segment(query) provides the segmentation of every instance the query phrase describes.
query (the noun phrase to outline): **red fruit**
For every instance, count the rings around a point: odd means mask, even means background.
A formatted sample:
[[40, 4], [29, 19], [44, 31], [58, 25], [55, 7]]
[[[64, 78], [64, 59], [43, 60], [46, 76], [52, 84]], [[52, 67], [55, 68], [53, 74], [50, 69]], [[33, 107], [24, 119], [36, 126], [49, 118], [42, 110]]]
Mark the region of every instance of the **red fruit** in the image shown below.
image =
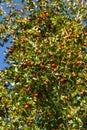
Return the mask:
[[54, 61], [54, 59], [50, 59], [50, 63], [53, 63]]
[[51, 66], [52, 71], [56, 72], [58, 70], [56, 68], [52, 67]]
[[84, 46], [87, 46], [87, 43], [84, 43]]
[[44, 10], [44, 13], [48, 13], [48, 11], [46, 10]]
[[18, 76], [17, 81], [21, 81], [21, 79], [23, 78], [19, 77]]
[[25, 43], [26, 41], [26, 39], [25, 38], [21, 38], [21, 43]]
[[34, 97], [38, 97], [38, 93], [36, 93], [35, 92]]
[[43, 70], [45, 67], [45, 65], [41, 63], [40, 66]]
[[68, 76], [65, 74], [62, 76], [65, 78]]
[[57, 70], [56, 68], [52, 68], [52, 69], [55, 73]]
[[63, 83], [65, 81], [62, 77], [59, 81], [59, 82]]
[[74, 64], [79, 65], [83, 62], [79, 61], [78, 61]]
[[44, 20], [45, 19], [43, 14], [41, 14], [40, 17], [40, 19]]
[[85, 93], [85, 90], [81, 90], [80, 93], [82, 95], [86, 94]]
[[51, 67], [54, 68], [56, 67], [56, 64], [51, 64]]
[[9, 54], [8, 58], [12, 58], [11, 54], [10, 56]]
[[76, 77], [76, 73], [74, 72], [72, 72], [72, 76], [75, 77]]
[[25, 104], [25, 109], [28, 109], [29, 108], [29, 104]]
[[31, 88], [29, 85], [27, 88], [26, 86], [26, 89], [29, 93], [31, 89]]
[[33, 62], [31, 61], [27, 61], [27, 65], [32, 66], [33, 64]]
[[85, 32], [84, 35], [87, 36], [87, 32]]
[[11, 53], [13, 52], [13, 49], [9, 49], [8, 52]]
[[2, 98], [2, 96], [0, 96], [0, 101]]
[[40, 65], [43, 70], [45, 67], [45, 65], [41, 65], [43, 64]]
[[25, 107], [25, 109], [28, 109], [29, 108], [29, 104], [30, 103], [26, 102]]
[[69, 96], [64, 96], [65, 101], [66, 100], [69, 100]]
[[26, 62], [22, 64], [23, 67], [27, 67], [28, 64]]
[[72, 36], [68, 35], [64, 37], [67, 39], [70, 39], [71, 37]]
[[44, 12], [45, 16], [48, 16], [48, 11], [46, 9]]
[[34, 50], [35, 53], [38, 54], [41, 52], [38, 50]]
[[48, 83], [49, 83], [49, 79], [46, 79], [45, 82]]
[[32, 117], [30, 117], [29, 120], [32, 121], [35, 119]]
[[62, 43], [61, 46], [64, 47], [65, 43]]

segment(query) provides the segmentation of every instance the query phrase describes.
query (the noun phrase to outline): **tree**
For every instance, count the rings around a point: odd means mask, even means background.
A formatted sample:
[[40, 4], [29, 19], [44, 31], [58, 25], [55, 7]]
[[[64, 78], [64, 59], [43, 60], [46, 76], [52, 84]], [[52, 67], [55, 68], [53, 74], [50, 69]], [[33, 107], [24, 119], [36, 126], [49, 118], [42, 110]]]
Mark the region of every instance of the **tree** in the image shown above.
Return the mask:
[[0, 90], [0, 129], [15, 130], [17, 129], [22, 130], [26, 129], [35, 130], [55, 130], [62, 129], [66, 130], [75, 129], [82, 129], [86, 127], [87, 113], [86, 115], [87, 105], [86, 101], [87, 99], [87, 90], [86, 92], [87, 84], [86, 85], [87, 80], [87, 25], [83, 26], [83, 21], [87, 19], [86, 16], [86, 5], [78, 0], [74, 1], [66, 0], [66, 2], [61, 0], [57, 1], [51, 0], [50, 1], [46, 0], [35, 1], [31, 0], [23, 1], [25, 0], [20, 1], [20, 5], [18, 6], [19, 3], [13, 2], [11, 0], [6, 2], [8, 10], [8, 14], [5, 14], [4, 10], [1, 9], [1, 13], [2, 19], [0, 22], [1, 36], [0, 34], [2, 46], [10, 39], [12, 45], [6, 51], [6, 62], [11, 66], [0, 72], [0, 81], [1, 85]]

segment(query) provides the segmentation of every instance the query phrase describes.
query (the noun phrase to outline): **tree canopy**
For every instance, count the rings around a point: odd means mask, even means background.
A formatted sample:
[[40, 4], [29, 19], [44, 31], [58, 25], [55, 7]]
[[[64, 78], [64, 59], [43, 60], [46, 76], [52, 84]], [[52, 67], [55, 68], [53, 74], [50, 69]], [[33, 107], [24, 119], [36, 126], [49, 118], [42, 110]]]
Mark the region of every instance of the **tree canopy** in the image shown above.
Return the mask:
[[6, 55], [5, 61], [11, 66], [0, 71], [0, 129], [3, 130], [60, 130], [58, 129], [67, 130], [71, 130], [82, 129], [87, 128], [87, 72], [87, 25], [83, 22], [87, 20], [87, 6], [85, 2], [78, 0], [71, 1], [71, 0], [22, 0], [17, 1], [7, 0], [6, 1], [2, 0], [0, 8], [0, 43], [2, 47], [10, 40], [11, 44], [9, 48], [5, 51]]

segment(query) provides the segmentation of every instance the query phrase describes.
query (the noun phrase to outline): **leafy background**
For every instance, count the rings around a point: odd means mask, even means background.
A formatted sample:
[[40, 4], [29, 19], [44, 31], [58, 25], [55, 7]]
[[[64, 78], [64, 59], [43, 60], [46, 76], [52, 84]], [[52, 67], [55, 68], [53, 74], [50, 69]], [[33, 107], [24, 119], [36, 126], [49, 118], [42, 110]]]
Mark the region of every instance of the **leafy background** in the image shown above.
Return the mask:
[[84, 5], [77, 0], [77, 1], [71, 3], [69, 0], [63, 3], [61, 0], [57, 1], [49, 0], [51, 1], [39, 1], [35, 2], [31, 0], [32, 1], [26, 1], [26, 5], [24, 2], [23, 11], [16, 6], [16, 4], [14, 8], [14, 3], [10, 3], [11, 5], [9, 7], [10, 11], [8, 16], [2, 13], [6, 12], [0, 12], [3, 19], [0, 24], [2, 28], [1, 29], [1, 34], [0, 36], [2, 41], [1, 44], [2, 46], [9, 42], [9, 38], [11, 43], [13, 42], [15, 44], [11, 44], [10, 48], [7, 48], [6, 53], [6, 61], [9, 63], [10, 67], [0, 72], [0, 122], [0, 128], [3, 129], [31, 129], [39, 130], [70, 129], [82, 129], [87, 127], [87, 102], [86, 104], [87, 96], [87, 83], [86, 85], [87, 79], [87, 53], [86, 49], [87, 45], [87, 30], [86, 25], [82, 27], [83, 22], [86, 18], [86, 9]]

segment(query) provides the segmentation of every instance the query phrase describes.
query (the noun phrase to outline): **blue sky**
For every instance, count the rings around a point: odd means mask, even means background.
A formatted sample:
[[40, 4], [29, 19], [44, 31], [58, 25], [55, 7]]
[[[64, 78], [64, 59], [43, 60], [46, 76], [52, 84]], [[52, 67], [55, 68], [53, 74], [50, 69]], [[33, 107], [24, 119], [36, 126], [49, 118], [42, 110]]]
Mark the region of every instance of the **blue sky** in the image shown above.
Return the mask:
[[[3, 46], [4, 47], [0, 46], [0, 70], [3, 70], [5, 67], [9, 67], [9, 65], [5, 63], [4, 58], [5, 60], [5, 55], [6, 47], [9, 47], [10, 46], [10, 42], [8, 42]], [[3, 10], [5, 10], [7, 15], [8, 12], [10, 11], [8, 10], [7, 7], [5, 3], [3, 3]], [[3, 19], [0, 15], [0, 20], [2, 20]], [[2, 8], [2, 5], [0, 3], [0, 8]], [[0, 40], [0, 42], [1, 42], [1, 41]]]
[[0, 45], [0, 70], [4, 69], [5, 67], [9, 67], [9, 65], [4, 62], [5, 54], [6, 47], [9, 47], [10, 45], [10, 43], [9, 42], [5, 44], [4, 47], [1, 47]]
[[[0, 46], [0, 70], [3, 70], [5, 67], [9, 67], [9, 65], [5, 63], [4, 59], [5, 59], [5, 51], [6, 51], [6, 47], [9, 47], [10, 46], [10, 42], [7, 42], [3, 47], [2, 46]], [[2, 2], [2, 4], [0, 3], [0, 8], [1, 8], [6, 11], [6, 14], [8, 14], [9, 13], [9, 10], [7, 9], [7, 6], [6, 3]], [[2, 16], [0, 16], [0, 20], [2, 20], [3, 18]], [[1, 40], [0, 43], [1, 43]], [[4, 4], [2, 5], [2, 4]]]
[[[5, 52], [7, 47], [10, 47], [10, 38], [9, 41], [3, 47], [2, 46], [0, 46], [0, 70], [2, 70], [5, 69], [5, 67], [9, 67], [9, 65], [5, 63], [4, 59], [5, 59]], [[5, 10], [6, 11], [6, 16], [9, 13], [9, 9], [7, 8], [7, 6], [5, 2], [2, 2], [2, 4], [0, 3], [0, 8], [2, 8], [3, 7], [3, 10]], [[14, 3], [18, 3], [18, 6], [16, 6], [16, 8], [20, 8], [20, 6], [21, 4], [20, 4], [20, 0], [14, 0], [12, 3], [14, 4]], [[0, 16], [0, 20], [2, 20], [3, 18]], [[11, 3], [10, 3], [11, 4]], [[3, 4], [3, 5], [2, 4]], [[0, 42], [1, 42], [1, 41]]]

